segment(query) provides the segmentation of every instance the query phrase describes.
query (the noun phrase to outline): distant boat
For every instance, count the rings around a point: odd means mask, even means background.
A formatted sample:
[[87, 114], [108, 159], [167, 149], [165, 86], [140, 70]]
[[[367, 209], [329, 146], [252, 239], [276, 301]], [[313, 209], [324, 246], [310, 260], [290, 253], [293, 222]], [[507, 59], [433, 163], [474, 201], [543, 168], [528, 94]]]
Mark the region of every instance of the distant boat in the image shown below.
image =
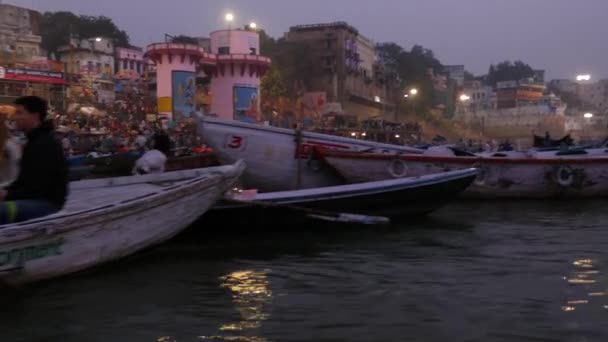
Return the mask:
[[473, 184], [465, 191], [464, 196], [470, 198], [547, 198], [596, 197], [608, 195], [608, 149], [584, 149], [541, 151], [484, 153], [479, 155], [462, 153], [453, 149], [444, 147], [428, 149], [423, 155], [410, 155], [390, 153], [352, 153], [326, 149], [320, 151], [326, 162], [334, 168], [350, 182], [364, 182], [413, 176], [419, 176], [427, 174], [473, 167], [480, 169], [480, 173]]
[[[324, 165], [319, 155], [315, 153], [315, 147], [323, 147], [347, 151], [372, 151], [402, 153], [421, 153], [421, 150], [409, 147], [374, 142], [303, 131], [301, 144], [298, 151], [296, 130], [279, 128], [218, 119], [204, 118], [200, 128], [207, 143], [212, 146], [221, 163], [232, 163], [240, 159], [244, 160], [248, 166], [243, 177], [244, 185], [249, 188], [256, 188], [263, 192], [316, 188], [344, 184], [344, 180], [330, 168]], [[300, 169], [300, 179], [298, 183], [298, 169]]]
[[16, 224], [0, 226], [0, 283], [19, 284], [51, 278], [77, 272], [110, 261], [121, 258], [170, 239], [190, 225], [209, 209], [232, 186], [244, 169], [244, 162], [239, 162], [234, 165], [150, 175], [112, 178], [74, 182], [70, 184], [70, 195], [64, 210], [53, 215]]
[[[237, 203], [231, 203], [230, 197], [223, 201], [210, 212], [237, 209], [255, 211], [257, 205], [263, 208], [267, 204], [277, 205], [286, 209], [289, 216], [289, 210], [297, 212], [297, 208], [310, 209], [314, 211], [299, 210], [305, 214], [323, 216], [323, 213], [315, 214], [314, 210], [318, 210], [328, 213], [341, 213], [361, 215], [383, 216], [395, 220], [427, 214], [443, 206], [459, 196], [474, 180], [478, 173], [477, 169], [466, 169], [427, 175], [354, 184], [298, 190], [256, 194], [252, 196], [233, 196], [232, 199], [242, 200]], [[232, 216], [247, 217], [233, 212]]]

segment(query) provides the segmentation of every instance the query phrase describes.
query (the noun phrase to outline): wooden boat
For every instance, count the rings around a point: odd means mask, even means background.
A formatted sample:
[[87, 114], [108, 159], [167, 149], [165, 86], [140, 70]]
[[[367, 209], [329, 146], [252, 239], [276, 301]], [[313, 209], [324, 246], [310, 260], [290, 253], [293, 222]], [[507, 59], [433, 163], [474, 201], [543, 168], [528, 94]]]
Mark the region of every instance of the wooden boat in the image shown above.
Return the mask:
[[402, 146], [386, 144], [309, 132], [301, 132], [301, 140], [296, 130], [278, 128], [233, 121], [205, 118], [201, 121], [200, 129], [204, 138], [214, 149], [221, 163], [231, 163], [240, 159], [244, 160], [248, 166], [243, 177], [243, 183], [246, 187], [259, 189], [264, 192], [314, 188], [344, 184], [344, 180], [330, 168], [325, 167], [313, 147], [320, 146], [347, 151], [380, 151], [400, 153], [421, 153], [421, 150]]
[[445, 151], [430, 149], [421, 155], [403, 155], [391, 153], [348, 153], [325, 149], [320, 152], [327, 163], [333, 167], [350, 182], [361, 182], [421, 175], [444, 171], [474, 167], [479, 168], [480, 173], [475, 181], [463, 195], [468, 198], [555, 198], [604, 196], [608, 194], [608, 150], [589, 149], [565, 150], [492, 153], [478, 155]]
[[[94, 178], [127, 176], [132, 175], [133, 168], [137, 159], [141, 157], [141, 153], [135, 152], [120, 153], [92, 158], [88, 158], [87, 161], [78, 166], [70, 166], [70, 180], [77, 180]], [[214, 166], [218, 165], [214, 155], [206, 152], [202, 153], [191, 152], [191, 153], [168, 157], [166, 168], [166, 172], [200, 168]]]
[[[220, 210], [239, 209], [253, 211], [258, 207], [266, 208], [266, 204], [272, 204], [272, 207], [279, 209], [283, 207], [288, 215], [299, 208], [314, 210], [310, 213], [303, 209], [304, 214], [318, 215], [322, 216], [326, 213], [339, 213], [382, 216], [395, 220], [429, 213], [443, 206], [459, 196], [474, 180], [478, 173], [477, 169], [464, 169], [421, 176], [345, 185], [289, 191], [256, 194], [252, 196], [228, 196], [228, 200], [222, 201], [213, 211]], [[230, 203], [231, 199], [236, 199], [238, 203]], [[246, 217], [248, 216], [232, 214], [234, 216]], [[320, 210], [319, 214], [313, 211]]]
[[243, 161], [233, 165], [160, 174], [102, 179], [74, 182], [70, 184], [70, 195], [65, 209], [54, 215], [17, 224], [0, 226], [0, 283], [19, 284], [65, 275], [129, 255], [143, 249], [163, 242], [185, 229], [209, 209], [232, 186], [245, 168]]

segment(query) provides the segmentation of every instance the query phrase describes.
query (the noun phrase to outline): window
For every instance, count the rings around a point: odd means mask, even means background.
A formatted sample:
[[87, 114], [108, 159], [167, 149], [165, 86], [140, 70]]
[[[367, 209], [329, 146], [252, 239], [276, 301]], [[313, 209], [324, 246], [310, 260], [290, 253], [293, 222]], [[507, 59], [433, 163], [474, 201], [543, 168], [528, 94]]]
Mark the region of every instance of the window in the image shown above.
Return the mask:
[[104, 72], [108, 74], [111, 74], [112, 73], [110, 65], [107, 63], [105, 64], [104, 65]]
[[123, 68], [121, 69], [126, 70], [128, 67], [128, 62], [127, 60], [123, 60]]
[[254, 48], [250, 48], [250, 55], [256, 55], [257, 53], [256, 49]]
[[97, 62], [99, 63], [96, 63], [96, 71], [97, 73], [101, 73], [102, 72], [101, 67], [101, 63]]
[[136, 64], [137, 69], [137, 73], [141, 73], [141, 62], [137, 62], [137, 66]]
[[218, 54], [221, 55], [225, 55], [230, 54], [230, 47], [226, 46], [222, 47], [219, 47], [218, 50]]
[[130, 70], [134, 70], [135, 68], [135, 63], [132, 59], [130, 62]]
[[92, 72], [93, 70], [93, 63], [92, 61], [88, 61], [87, 64], [87, 72]]

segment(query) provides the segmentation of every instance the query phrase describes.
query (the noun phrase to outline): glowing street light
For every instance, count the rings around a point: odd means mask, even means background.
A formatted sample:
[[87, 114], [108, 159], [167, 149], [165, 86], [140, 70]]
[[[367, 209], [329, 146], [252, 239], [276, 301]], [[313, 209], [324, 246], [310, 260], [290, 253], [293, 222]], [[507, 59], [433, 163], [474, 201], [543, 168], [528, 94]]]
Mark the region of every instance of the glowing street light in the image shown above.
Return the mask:
[[356, 135], [355, 131], [354, 133], [353, 131], [351, 134], [352, 137], [355, 137]]
[[400, 135], [399, 134], [395, 134], [394, 137], [396, 138], [400, 138]]
[[225, 16], [225, 20], [229, 23], [231, 23], [234, 19], [234, 15], [231, 13], [227, 13]]
[[585, 113], [583, 116], [586, 118], [592, 118], [594, 115], [591, 113]]
[[95, 40], [97, 42], [101, 42], [102, 40], [102, 38], [100, 37], [96, 37]]
[[249, 28], [253, 30], [256, 30], [257, 26], [258, 25], [254, 22], [252, 22], [249, 24]]
[[587, 74], [580, 74], [582, 75], [577, 75], [576, 80], [579, 81], [590, 81], [591, 77], [591, 75]]
[[410, 96], [408, 94], [404, 94], [403, 96], [404, 98], [408, 98]]
[[469, 100], [470, 100], [470, 96], [466, 95], [467, 94], [462, 94], [459, 99], [461, 100], [459, 101], [465, 102]]
[[414, 88], [410, 90], [410, 94], [413, 95], [417, 95], [418, 93], [418, 89]]

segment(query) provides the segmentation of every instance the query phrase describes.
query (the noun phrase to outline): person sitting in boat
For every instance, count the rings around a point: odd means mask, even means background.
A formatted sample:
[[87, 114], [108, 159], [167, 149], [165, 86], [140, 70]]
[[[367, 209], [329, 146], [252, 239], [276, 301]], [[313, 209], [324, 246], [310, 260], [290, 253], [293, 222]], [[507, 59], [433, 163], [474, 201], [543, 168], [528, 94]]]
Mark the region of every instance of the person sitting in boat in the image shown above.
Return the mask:
[[164, 172], [167, 159], [167, 155], [169, 155], [171, 143], [169, 137], [161, 132], [155, 135], [153, 139], [154, 144], [152, 149], [148, 151], [136, 161], [133, 171], [134, 174], [140, 174], [160, 173]]
[[61, 210], [65, 204], [68, 193], [68, 181], [69, 167], [60, 142], [55, 135], [52, 122], [47, 120], [47, 103], [44, 99], [34, 96], [27, 96], [16, 99], [15, 103], [16, 107], [15, 118], [16, 128], [24, 132], [28, 138], [23, 150], [17, 179], [4, 190], [0, 191], [0, 224], [5, 224], [24, 221], [52, 214]]

